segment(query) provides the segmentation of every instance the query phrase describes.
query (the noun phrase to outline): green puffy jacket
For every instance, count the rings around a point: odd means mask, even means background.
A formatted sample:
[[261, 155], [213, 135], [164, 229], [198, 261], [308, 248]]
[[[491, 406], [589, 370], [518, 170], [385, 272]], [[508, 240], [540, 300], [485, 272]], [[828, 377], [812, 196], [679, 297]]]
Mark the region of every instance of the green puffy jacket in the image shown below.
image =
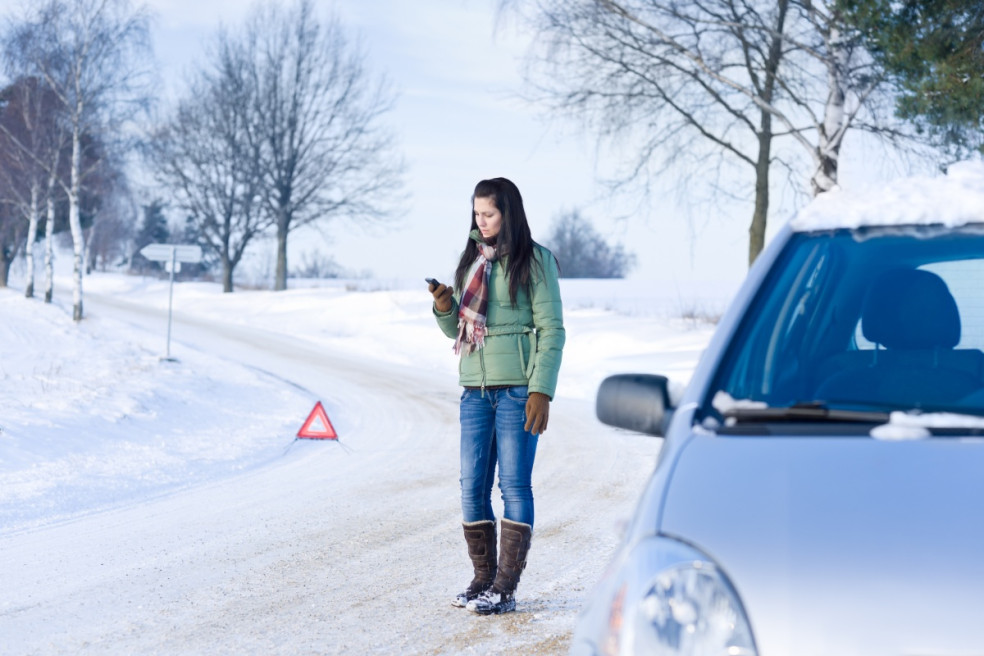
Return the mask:
[[[541, 392], [553, 400], [566, 337], [563, 324], [558, 267], [552, 252], [535, 243], [531, 266], [531, 291], [521, 286], [517, 291], [516, 306], [512, 305], [502, 259], [493, 263], [490, 284], [485, 346], [461, 357], [459, 367], [459, 383], [466, 387], [519, 386], [528, 384], [529, 392]], [[462, 290], [454, 290], [451, 309], [446, 314], [433, 309], [439, 326], [447, 337], [456, 338], [458, 331], [458, 305]], [[469, 270], [466, 281], [472, 276]]]

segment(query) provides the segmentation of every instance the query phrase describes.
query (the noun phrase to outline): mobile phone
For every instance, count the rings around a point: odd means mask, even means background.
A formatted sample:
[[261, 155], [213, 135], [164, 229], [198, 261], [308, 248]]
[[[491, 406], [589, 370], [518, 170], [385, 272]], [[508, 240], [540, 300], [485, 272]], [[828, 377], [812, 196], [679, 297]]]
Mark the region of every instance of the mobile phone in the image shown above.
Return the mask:
[[437, 279], [431, 278], [427, 277], [429, 278], [425, 278], [425, 281], [430, 284], [434, 285], [435, 287], [441, 284]]

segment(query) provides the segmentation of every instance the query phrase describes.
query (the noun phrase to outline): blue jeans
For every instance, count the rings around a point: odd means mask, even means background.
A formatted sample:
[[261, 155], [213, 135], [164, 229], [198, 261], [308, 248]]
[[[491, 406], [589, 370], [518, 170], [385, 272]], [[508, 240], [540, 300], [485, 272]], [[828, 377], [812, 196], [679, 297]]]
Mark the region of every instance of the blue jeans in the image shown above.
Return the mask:
[[528, 399], [528, 390], [526, 386], [495, 389], [463, 389], [460, 406], [461, 440], [460, 448], [462, 509], [464, 522], [495, 520], [491, 499], [491, 492], [497, 462], [499, 470], [499, 486], [504, 506], [504, 517], [513, 521], [533, 525], [534, 509], [531, 478], [538, 436], [525, 430], [525, 406]]

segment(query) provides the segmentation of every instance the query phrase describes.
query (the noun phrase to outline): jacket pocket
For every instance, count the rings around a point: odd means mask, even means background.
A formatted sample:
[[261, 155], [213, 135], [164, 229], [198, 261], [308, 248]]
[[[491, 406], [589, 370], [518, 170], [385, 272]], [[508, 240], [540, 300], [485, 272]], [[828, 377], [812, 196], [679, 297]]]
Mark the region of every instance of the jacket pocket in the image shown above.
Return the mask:
[[[535, 365], [535, 361], [537, 345], [537, 339], [536, 332], [532, 329], [527, 328], [525, 332], [518, 334], [518, 344], [517, 344], [521, 367], [527, 380], [531, 379]], [[529, 345], [529, 353], [528, 362], [524, 354], [524, 335]]]

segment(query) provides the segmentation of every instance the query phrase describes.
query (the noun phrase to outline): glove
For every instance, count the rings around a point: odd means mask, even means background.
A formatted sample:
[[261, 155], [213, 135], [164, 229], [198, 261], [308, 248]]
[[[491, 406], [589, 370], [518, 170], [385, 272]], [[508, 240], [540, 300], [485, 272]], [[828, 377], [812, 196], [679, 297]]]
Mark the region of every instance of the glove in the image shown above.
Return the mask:
[[440, 283], [436, 285], [429, 284], [428, 287], [434, 298], [434, 304], [435, 308], [438, 312], [445, 313], [451, 310], [452, 288]]
[[525, 430], [534, 434], [540, 434], [546, 431], [548, 420], [550, 399], [547, 395], [537, 392], [531, 392], [525, 407], [526, 421]]

